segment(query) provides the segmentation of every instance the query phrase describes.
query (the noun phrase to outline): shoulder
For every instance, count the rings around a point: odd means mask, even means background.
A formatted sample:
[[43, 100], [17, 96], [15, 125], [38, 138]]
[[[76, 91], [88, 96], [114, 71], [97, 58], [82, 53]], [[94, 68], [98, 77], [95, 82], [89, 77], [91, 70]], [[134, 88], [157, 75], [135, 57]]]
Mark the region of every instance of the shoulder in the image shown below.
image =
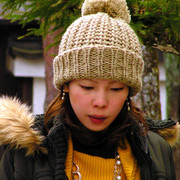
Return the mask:
[[30, 167], [30, 163], [32, 166], [32, 158], [30, 158], [27, 156], [25, 156], [26, 152], [25, 153], [24, 149], [19, 150], [12, 148], [11, 149], [8, 145], [5, 149], [5, 150], [0, 163], [0, 177], [4, 180], [8, 179], [7, 180], [15, 178], [15, 177], [20, 178], [19, 175], [20, 170], [22, 170], [23, 173], [21, 173], [22, 176], [20, 177], [26, 177], [28, 168], [27, 167], [31, 168]]
[[148, 152], [152, 162], [152, 166], [153, 176], [157, 177], [162, 178], [162, 177], [169, 180], [174, 179], [175, 179], [175, 171], [173, 157], [172, 150], [170, 145], [164, 138], [157, 134], [151, 131], [149, 131], [147, 135]]
[[0, 166], [0, 176], [3, 180], [16, 179], [27, 179], [28, 177], [28, 180], [33, 179], [37, 179], [37, 177], [42, 176], [42, 178], [45, 177], [49, 176], [53, 177], [53, 168], [55, 164], [54, 163], [54, 156], [51, 154], [46, 154], [42, 153], [31, 155], [26, 155], [26, 149], [18, 149], [7, 146], [1, 161]]
[[170, 146], [168, 142], [162, 137], [158, 134], [152, 131], [150, 131], [147, 133], [147, 137], [146, 135], [147, 139], [148, 145], [152, 147], [154, 149], [158, 147], [161, 149], [165, 148], [163, 147], [169, 148]]
[[161, 169], [163, 171], [164, 171], [172, 166], [173, 166], [173, 160], [172, 149], [170, 145], [164, 138], [157, 134], [151, 131], [149, 131], [147, 135], [147, 141], [149, 154], [154, 165], [155, 170], [158, 171]]

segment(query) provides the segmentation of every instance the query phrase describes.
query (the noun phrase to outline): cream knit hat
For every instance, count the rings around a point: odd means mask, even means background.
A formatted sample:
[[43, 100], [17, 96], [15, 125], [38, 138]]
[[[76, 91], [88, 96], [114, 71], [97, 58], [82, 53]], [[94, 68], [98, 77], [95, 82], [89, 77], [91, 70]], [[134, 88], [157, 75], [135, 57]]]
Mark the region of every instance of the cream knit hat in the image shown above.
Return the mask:
[[53, 63], [54, 75], [54, 83], [56, 88], [61, 89], [64, 83], [74, 79], [95, 78], [102, 78], [120, 81], [131, 87], [130, 96], [133, 96], [141, 90], [142, 83], [143, 61], [141, 54], [141, 46], [135, 33], [129, 25], [130, 19], [130, 14], [125, 0], [85, 0], [82, 9], [82, 16], [73, 23], [72, 23], [63, 36], [59, 48], [58, 56], [56, 56]]

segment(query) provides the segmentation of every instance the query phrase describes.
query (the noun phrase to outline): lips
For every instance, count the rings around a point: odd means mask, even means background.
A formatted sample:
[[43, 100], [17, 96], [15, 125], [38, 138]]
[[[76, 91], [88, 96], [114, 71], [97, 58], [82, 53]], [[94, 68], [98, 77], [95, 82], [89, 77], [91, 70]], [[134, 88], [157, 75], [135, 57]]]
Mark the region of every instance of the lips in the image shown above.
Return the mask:
[[92, 122], [96, 124], [100, 124], [104, 122], [104, 121], [107, 117], [104, 116], [94, 115], [93, 116], [89, 115], [89, 117]]

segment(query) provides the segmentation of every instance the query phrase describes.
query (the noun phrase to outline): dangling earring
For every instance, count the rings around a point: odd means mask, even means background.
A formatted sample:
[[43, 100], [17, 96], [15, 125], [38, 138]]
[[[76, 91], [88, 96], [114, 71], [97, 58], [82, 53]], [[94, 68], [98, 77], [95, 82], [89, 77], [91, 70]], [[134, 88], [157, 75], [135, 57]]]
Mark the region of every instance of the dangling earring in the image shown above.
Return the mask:
[[61, 99], [64, 100], [65, 94], [65, 90], [63, 88], [63, 91]]
[[127, 103], [128, 111], [130, 111], [130, 104], [129, 99], [127, 99]]

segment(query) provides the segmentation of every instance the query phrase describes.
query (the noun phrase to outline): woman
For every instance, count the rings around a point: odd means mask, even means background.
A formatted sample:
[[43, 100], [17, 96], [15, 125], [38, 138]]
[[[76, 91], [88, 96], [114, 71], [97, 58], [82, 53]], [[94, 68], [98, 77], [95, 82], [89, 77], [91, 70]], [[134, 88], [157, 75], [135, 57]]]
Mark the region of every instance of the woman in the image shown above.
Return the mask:
[[[54, 179], [59, 180], [69, 179], [96, 180], [108, 180], [112, 179], [123, 180], [154, 180], [161, 179], [175, 180], [175, 175], [171, 147], [163, 138], [149, 130], [149, 128], [154, 129], [168, 140], [174, 142], [171, 137], [176, 138], [177, 133], [176, 128], [176, 123], [170, 120], [156, 123], [150, 120], [145, 120], [141, 111], [135, 107], [130, 98], [135, 95], [140, 91], [142, 84], [143, 60], [141, 56], [141, 47], [136, 35], [129, 25], [130, 19], [130, 15], [125, 1], [119, 0], [88, 0], [84, 2], [82, 9], [82, 17], [78, 19], [68, 28], [61, 41], [58, 54], [53, 63], [54, 75], [54, 86], [61, 91], [48, 108], [45, 115], [33, 117], [26, 106], [21, 104], [17, 99], [2, 97], [0, 101], [0, 139], [2, 144], [11, 144], [6, 149], [1, 162], [0, 171], [0, 177], [4, 180], [17, 180], [21, 179], [32, 180], [50, 180]], [[168, 136], [164, 133], [169, 126]], [[157, 130], [163, 128], [164, 126], [165, 130]]]

